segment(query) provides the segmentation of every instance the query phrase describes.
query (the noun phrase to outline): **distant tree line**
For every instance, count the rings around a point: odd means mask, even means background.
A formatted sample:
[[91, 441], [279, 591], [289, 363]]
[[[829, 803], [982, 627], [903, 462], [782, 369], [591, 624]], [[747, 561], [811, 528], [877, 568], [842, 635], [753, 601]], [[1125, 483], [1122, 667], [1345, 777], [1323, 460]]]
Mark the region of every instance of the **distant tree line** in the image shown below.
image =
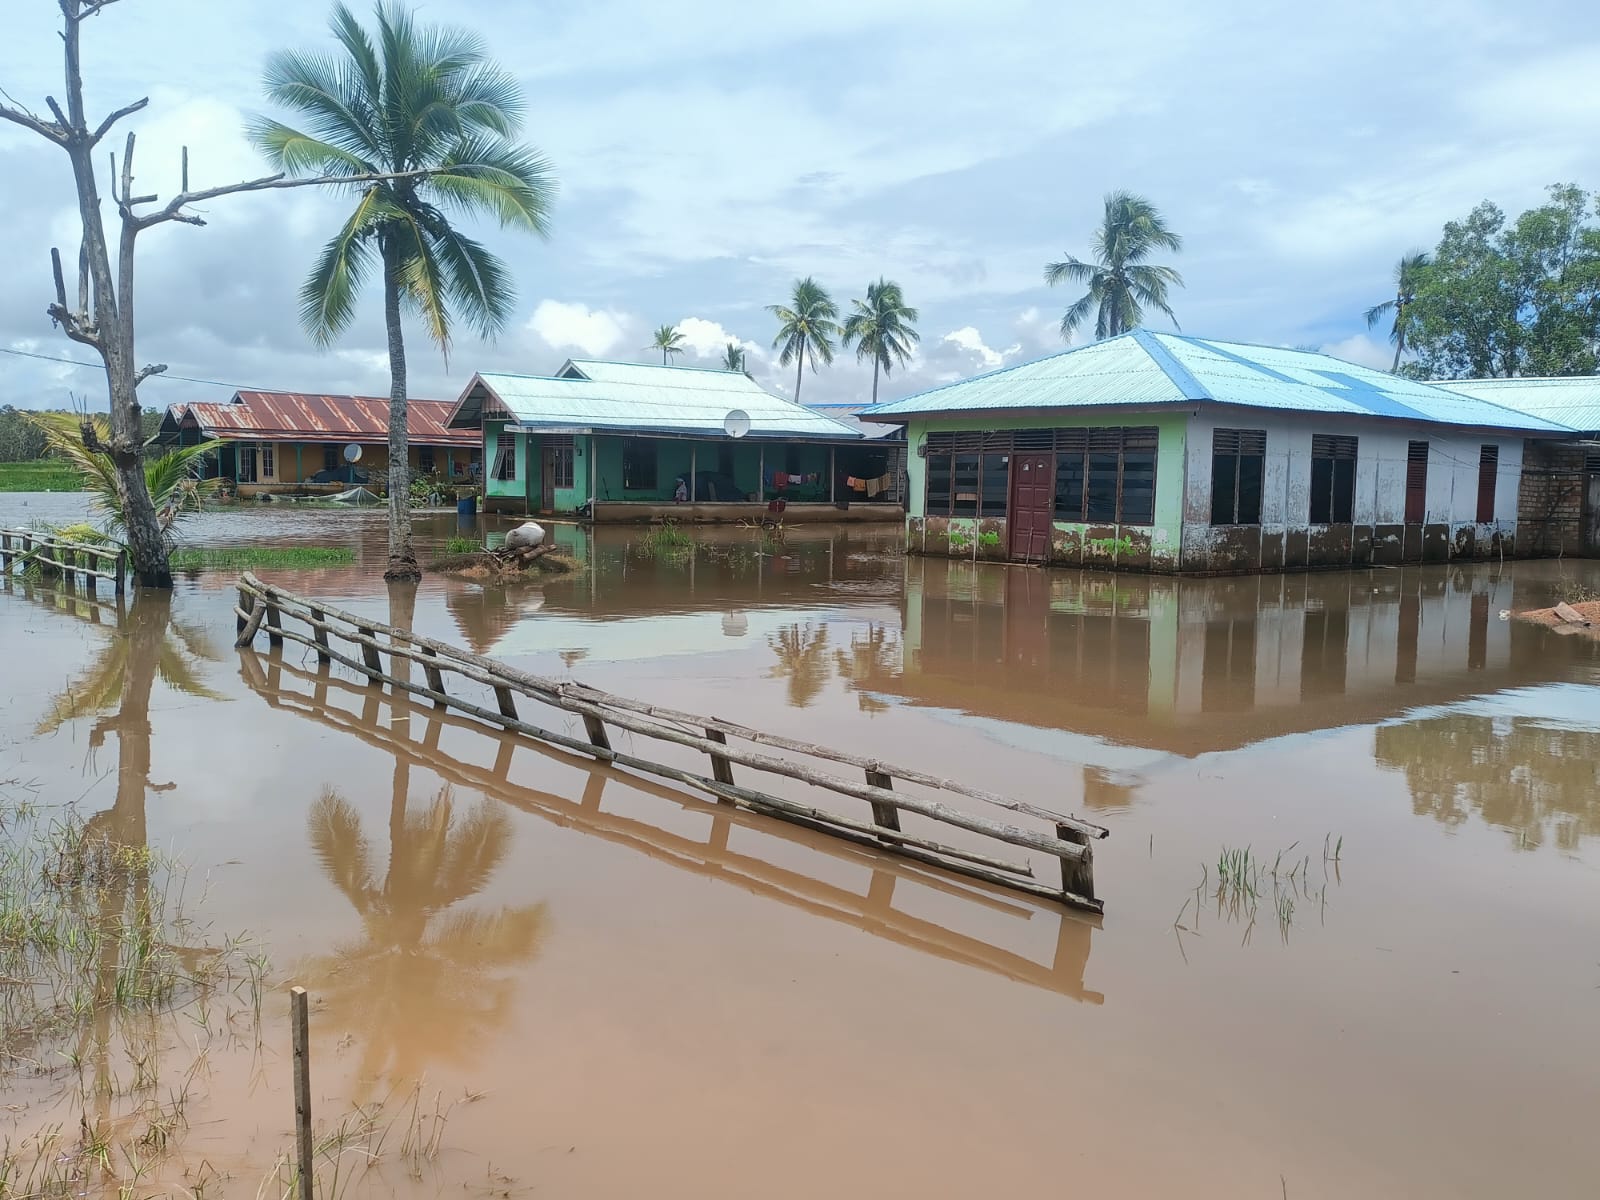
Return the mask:
[[[1434, 252], [1412, 251], [1396, 265], [1396, 295], [1367, 311], [1369, 326], [1387, 320], [1396, 350], [1395, 370], [1421, 379], [1594, 374], [1600, 362], [1600, 196], [1573, 184], [1551, 185], [1547, 202], [1512, 219], [1491, 201], [1483, 201], [1461, 220], [1448, 222]], [[1400, 354], [1406, 349], [1415, 357], [1401, 365]]]
[[[0, 463], [35, 461], [49, 456], [49, 448], [45, 431], [28, 417], [37, 414], [8, 405], [0, 405]], [[144, 438], [147, 442], [158, 431], [163, 412], [147, 410], [142, 412]]]

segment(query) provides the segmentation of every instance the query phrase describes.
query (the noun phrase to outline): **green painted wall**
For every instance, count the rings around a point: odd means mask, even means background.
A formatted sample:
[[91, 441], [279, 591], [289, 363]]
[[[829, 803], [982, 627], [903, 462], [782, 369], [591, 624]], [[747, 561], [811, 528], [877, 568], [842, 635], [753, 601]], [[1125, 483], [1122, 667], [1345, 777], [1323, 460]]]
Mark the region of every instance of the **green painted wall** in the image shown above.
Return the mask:
[[[527, 450], [527, 438], [513, 429], [508, 431], [507, 423], [502, 421], [485, 422], [485, 447], [484, 466], [486, 495], [523, 498], [530, 494], [538, 496], [536, 472], [531, 478]], [[500, 480], [492, 477], [500, 439], [511, 435], [515, 446], [516, 479], [512, 480]], [[529, 492], [530, 477], [533, 484], [533, 491]]]
[[[1161, 554], [1176, 555], [1181, 536], [1186, 446], [1187, 415], [1179, 412], [1121, 412], [1085, 414], [1065, 411], [1044, 416], [985, 416], [982, 420], [914, 419], [908, 423], [908, 519], [925, 518], [925, 492], [926, 460], [915, 451], [931, 431], [991, 431], [1045, 428], [1082, 428], [1154, 425], [1159, 431], [1157, 458], [1154, 531], [1152, 541]], [[1057, 530], [1081, 533], [1088, 527], [1082, 524], [1056, 523]], [[977, 524], [968, 518], [951, 518], [951, 525]]]

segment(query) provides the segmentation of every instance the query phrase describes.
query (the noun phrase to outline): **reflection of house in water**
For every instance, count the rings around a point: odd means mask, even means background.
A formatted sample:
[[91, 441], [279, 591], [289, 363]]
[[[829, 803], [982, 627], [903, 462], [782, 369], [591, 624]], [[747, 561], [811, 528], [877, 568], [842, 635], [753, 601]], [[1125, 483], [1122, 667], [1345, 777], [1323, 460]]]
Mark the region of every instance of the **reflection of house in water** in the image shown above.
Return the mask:
[[1026, 726], [1065, 731], [1182, 756], [1230, 749], [1282, 734], [1383, 720], [1420, 705], [1445, 703], [1515, 685], [1557, 679], [1576, 654], [1593, 653], [1526, 624], [1498, 619], [1513, 604], [1510, 578], [1490, 568], [1405, 567], [1376, 572], [1199, 580], [984, 569], [913, 558], [906, 565], [903, 675], [882, 674], [869, 686], [919, 702]]

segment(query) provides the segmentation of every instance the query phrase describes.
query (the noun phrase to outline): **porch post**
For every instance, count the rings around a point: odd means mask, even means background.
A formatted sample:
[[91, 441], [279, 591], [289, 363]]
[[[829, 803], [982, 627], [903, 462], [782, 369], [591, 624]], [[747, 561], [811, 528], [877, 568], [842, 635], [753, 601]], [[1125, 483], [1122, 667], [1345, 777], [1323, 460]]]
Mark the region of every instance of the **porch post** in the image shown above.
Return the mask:
[[296, 464], [297, 482], [304, 482], [304, 477], [302, 459], [303, 442], [296, 442]]
[[835, 455], [836, 447], [830, 445], [829, 450], [829, 468], [830, 482], [829, 495], [830, 503], [836, 502], [836, 498], [835, 494], [836, 486]]
[[764, 443], [758, 445], [758, 497], [760, 502], [764, 504], [767, 498], [765, 492], [764, 451]]
[[593, 505], [598, 505], [598, 435], [591, 433], [588, 447], [590, 459], [590, 479], [589, 498], [591, 502], [591, 521], [595, 515]]
[[691, 468], [689, 486], [689, 499], [692, 504], [698, 502], [697, 487], [697, 442], [691, 441]]

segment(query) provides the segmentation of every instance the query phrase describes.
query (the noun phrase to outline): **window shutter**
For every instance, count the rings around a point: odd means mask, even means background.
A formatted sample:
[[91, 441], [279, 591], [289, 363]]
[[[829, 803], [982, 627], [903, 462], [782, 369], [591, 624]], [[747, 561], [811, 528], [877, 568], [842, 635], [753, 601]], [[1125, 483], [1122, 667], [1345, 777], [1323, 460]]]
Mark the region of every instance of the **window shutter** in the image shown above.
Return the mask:
[[1480, 452], [1476, 520], [1480, 524], [1493, 523], [1494, 515], [1498, 469], [1498, 445], [1486, 444], [1481, 446]]

